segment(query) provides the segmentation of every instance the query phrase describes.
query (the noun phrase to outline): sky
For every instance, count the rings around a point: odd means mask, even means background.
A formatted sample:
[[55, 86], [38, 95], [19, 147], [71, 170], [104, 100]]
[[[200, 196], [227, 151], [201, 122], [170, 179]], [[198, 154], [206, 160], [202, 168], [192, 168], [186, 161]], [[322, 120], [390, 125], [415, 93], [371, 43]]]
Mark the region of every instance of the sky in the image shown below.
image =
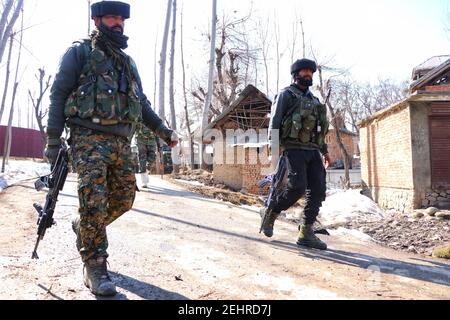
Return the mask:
[[[409, 80], [413, 68], [433, 56], [450, 54], [450, 32], [445, 30], [450, 28], [450, 0], [381, 0], [375, 1], [357, 0], [307, 0], [290, 1], [286, 0], [218, 0], [219, 19], [224, 12], [229, 15], [242, 16], [252, 12], [252, 19], [265, 22], [269, 16], [271, 26], [277, 20], [279, 24], [284, 55], [281, 62], [281, 87], [290, 84], [289, 67], [291, 63], [288, 45], [292, 40], [292, 23], [296, 16], [303, 19], [307, 47], [313, 47], [319, 60], [330, 61], [333, 66], [347, 69], [358, 82], [374, 82], [378, 79]], [[55, 75], [60, 58], [73, 41], [86, 37], [88, 33], [88, 0], [25, 0], [25, 26], [30, 27], [24, 34], [24, 48], [20, 70], [21, 81], [17, 103], [21, 110], [28, 108], [27, 90], [36, 88], [35, 76], [39, 67], [44, 67], [48, 74]], [[155, 43], [157, 57], [161, 49], [161, 41], [167, 4], [167, 0], [123, 0], [131, 4], [131, 19], [126, 21], [125, 34], [130, 37], [129, 47], [126, 51], [136, 62], [142, 79], [145, 92], [154, 105], [155, 79]], [[209, 50], [205, 35], [210, 28], [211, 0], [178, 0], [178, 9], [183, 8], [185, 58], [187, 66], [188, 88], [191, 75], [206, 78]], [[178, 41], [176, 59], [175, 84], [177, 88], [177, 110], [181, 112], [181, 66]], [[275, 60], [270, 59], [270, 90], [272, 95], [276, 93], [275, 74]], [[0, 88], [4, 87], [5, 57], [0, 66]], [[22, 111], [20, 125], [26, 128], [27, 122], [24, 118], [27, 111]], [[300, 47], [294, 55], [301, 58]], [[7, 116], [3, 116], [2, 125], [6, 122]], [[18, 125], [17, 116], [13, 125]], [[48, 105], [48, 96], [44, 101]]]

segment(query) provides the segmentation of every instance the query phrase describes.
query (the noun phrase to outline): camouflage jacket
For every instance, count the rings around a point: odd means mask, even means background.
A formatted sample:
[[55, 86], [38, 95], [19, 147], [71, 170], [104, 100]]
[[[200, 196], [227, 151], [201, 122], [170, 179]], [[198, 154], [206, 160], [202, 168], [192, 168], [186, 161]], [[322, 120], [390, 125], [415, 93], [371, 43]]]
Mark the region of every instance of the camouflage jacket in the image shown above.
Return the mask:
[[[90, 40], [84, 40], [75, 43], [69, 48], [63, 56], [50, 93], [50, 104], [47, 131], [48, 136], [52, 138], [59, 138], [64, 129], [66, 122], [80, 126], [84, 126], [97, 131], [106, 132], [123, 136], [131, 137], [135, 129], [135, 125], [131, 123], [120, 123], [112, 125], [103, 125], [90, 120], [77, 117], [70, 118], [67, 114], [66, 105], [71, 95], [80, 89], [82, 76], [85, 66], [90, 60], [84, 45]], [[152, 109], [151, 105], [143, 91], [141, 80], [136, 68], [135, 73], [136, 88], [133, 89], [137, 99], [135, 100], [140, 104], [142, 119], [143, 123], [154, 131], [165, 141], [170, 141], [172, 130], [168, 129]]]
[[156, 138], [153, 132], [147, 127], [143, 124], [139, 123], [136, 130], [136, 142], [139, 144], [147, 145], [151, 145], [156, 144]]

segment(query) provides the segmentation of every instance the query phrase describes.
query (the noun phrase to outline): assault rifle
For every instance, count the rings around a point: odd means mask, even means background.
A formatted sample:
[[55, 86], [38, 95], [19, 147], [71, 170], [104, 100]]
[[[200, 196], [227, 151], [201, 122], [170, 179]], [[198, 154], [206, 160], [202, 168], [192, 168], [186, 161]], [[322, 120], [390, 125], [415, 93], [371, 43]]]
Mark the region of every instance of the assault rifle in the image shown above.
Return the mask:
[[[282, 192], [283, 188], [282, 182], [285, 178], [288, 167], [287, 157], [283, 155], [279, 158], [276, 170], [274, 174], [266, 177], [258, 183], [258, 188], [263, 188], [271, 182], [271, 187], [267, 198], [264, 203], [265, 207], [269, 208], [273, 207], [273, 203], [276, 199], [278, 195]], [[330, 235], [328, 231], [324, 228], [323, 228], [319, 222], [316, 222], [320, 225], [314, 228], [314, 234]], [[270, 210], [266, 210], [264, 215], [261, 220], [260, 233], [261, 233], [266, 222], [270, 214]]]
[[[261, 188], [265, 187], [269, 183], [271, 183], [271, 186], [268, 197], [265, 202], [265, 208], [271, 208], [276, 198], [276, 196], [281, 190], [282, 183], [286, 174], [287, 168], [287, 162], [286, 156], [282, 155], [284, 156], [280, 156], [277, 166], [276, 171], [274, 175], [265, 177], [266, 178], [259, 182], [258, 186]], [[259, 233], [261, 233], [270, 213], [270, 210], [266, 210], [261, 222], [260, 231]]]
[[62, 191], [69, 171], [68, 166], [69, 161], [68, 156], [68, 151], [66, 147], [62, 147], [59, 151], [56, 161], [52, 167], [52, 171], [49, 175], [41, 177], [35, 182], [35, 188], [38, 192], [45, 188], [49, 189], [44, 207], [36, 203], [33, 205], [38, 213], [38, 220], [37, 222], [38, 228], [37, 232], [38, 236], [32, 255], [32, 259], [39, 259], [37, 252], [38, 247], [40, 242], [44, 237], [46, 230], [56, 224], [53, 218], [54, 211], [56, 206], [57, 199], [60, 191]]

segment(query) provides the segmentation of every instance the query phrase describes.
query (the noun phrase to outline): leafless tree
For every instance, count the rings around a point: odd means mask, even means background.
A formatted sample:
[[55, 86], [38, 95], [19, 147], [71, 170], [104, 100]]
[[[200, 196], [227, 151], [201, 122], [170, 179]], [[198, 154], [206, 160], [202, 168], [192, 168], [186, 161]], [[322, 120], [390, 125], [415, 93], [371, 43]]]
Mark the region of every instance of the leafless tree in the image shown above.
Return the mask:
[[[12, 139], [12, 124], [14, 112], [14, 107], [17, 90], [19, 85], [19, 81], [18, 77], [21, 59], [23, 37], [24, 21], [23, 8], [21, 4], [21, 10], [20, 10], [22, 14], [20, 35], [19, 48], [15, 73], [14, 84], [12, 95], [7, 132], [5, 136], [5, 140], [3, 158], [2, 168], [2, 172], [5, 172], [5, 168], [7, 159], [9, 159], [11, 147]], [[11, 32], [11, 41], [13, 41], [15, 34]]]
[[18, 18], [23, 7], [23, 0], [6, 0], [2, 2], [3, 12], [1, 13], [0, 24], [0, 62], [2, 61], [3, 55], [14, 26]]
[[[250, 21], [250, 13], [244, 17], [232, 17], [224, 13], [218, 24], [217, 33], [218, 40], [215, 49], [215, 63], [216, 77], [213, 81], [213, 87], [212, 92], [216, 105], [212, 107], [212, 102], [209, 106], [208, 114], [205, 114], [205, 118], [211, 119], [213, 114], [220, 114], [225, 108], [229, 107], [246, 84], [254, 71], [255, 61], [257, 58], [258, 49], [253, 46], [246, 35], [248, 33], [246, 24]], [[208, 93], [210, 90], [205, 90], [203, 86], [199, 85], [192, 94], [197, 100], [203, 100], [204, 93]]]
[[194, 139], [193, 134], [191, 128], [191, 122], [188, 109], [187, 93], [186, 88], [186, 74], [185, 70], [184, 51], [184, 45], [183, 22], [183, 12], [182, 10], [180, 20], [181, 20], [180, 24], [181, 40], [181, 52], [182, 74], [183, 94], [184, 102], [185, 118], [185, 122], [189, 140], [189, 164], [193, 170], [195, 160], [194, 155]]
[[43, 68], [38, 70], [38, 74], [36, 77], [39, 87], [39, 91], [36, 97], [29, 89], [28, 94], [31, 100], [34, 112], [35, 118], [37, 122], [41, 135], [41, 140], [43, 145], [45, 146], [47, 142], [47, 137], [45, 131], [45, 127], [43, 123], [43, 120], [46, 116], [49, 111], [44, 109], [42, 102], [44, 96], [50, 87], [51, 75], [46, 78], [45, 74], [45, 70]]
[[[324, 74], [324, 70], [333, 70], [333, 68], [328, 67], [324, 64], [318, 63], [319, 84], [318, 84], [317, 88], [323, 100], [325, 101], [329, 111], [330, 111], [331, 124], [333, 125], [336, 138], [339, 148], [343, 156], [344, 168], [345, 172], [344, 177], [342, 181], [342, 186], [345, 190], [350, 188], [350, 177], [349, 172], [351, 161], [349, 154], [342, 140], [340, 129], [341, 129], [337, 122], [336, 111], [339, 110], [334, 104], [333, 106], [332, 100], [328, 99], [331, 93], [332, 88], [333, 78], [342, 75], [345, 71], [341, 71], [336, 74], [325, 79]], [[313, 55], [314, 57], [314, 52], [312, 49]], [[318, 60], [315, 58], [316, 62]]]
[[[264, 24], [260, 19], [257, 24], [257, 32], [259, 40], [260, 48], [261, 53], [264, 66], [265, 73], [265, 77], [266, 95], [269, 95], [269, 68], [268, 64], [270, 44], [271, 40], [269, 36], [269, 30], [270, 18], [268, 17]], [[257, 72], [258, 68], [255, 64], [255, 71]], [[256, 65], [256, 59], [255, 62]]]
[[172, 9], [173, 7], [172, 16], [172, 21], [171, 42], [170, 57], [169, 78], [170, 76], [169, 85], [169, 101], [171, 117], [171, 128], [177, 131], [177, 126], [175, 108], [175, 102], [174, 75], [175, 54], [176, 32], [177, 0], [173, 0]]
[[276, 56], [276, 92], [279, 92], [279, 90], [280, 84], [279, 86], [280, 78], [280, 64], [281, 60], [280, 43], [280, 37], [281, 39], [279, 23], [277, 16], [275, 16], [274, 23], [274, 34], [275, 38]]
[[164, 32], [162, 43], [162, 47], [160, 57], [160, 71], [159, 94], [159, 110], [158, 114], [164, 121], [165, 117], [165, 86], [166, 64], [167, 46], [171, 15], [172, 0], [167, 0], [167, 7]]
[[201, 146], [200, 151], [201, 166], [205, 167], [203, 159], [203, 152], [204, 148], [203, 141], [203, 134], [208, 124], [209, 120], [209, 113], [211, 102], [212, 104], [213, 86], [214, 67], [215, 57], [214, 52], [216, 41], [217, 15], [217, 0], [213, 0], [212, 3], [211, 26], [210, 49], [209, 71], [208, 78], [208, 90], [205, 97], [203, 113], [202, 114], [201, 130], [202, 136], [200, 142]]
[[0, 124], [2, 119], [2, 118], [5, 108], [7, 95], [8, 93], [10, 74], [10, 67], [12, 54], [14, 38], [13, 35], [10, 35], [10, 42], [6, 67], [6, 75], [4, 89], [1, 103], [0, 108]]

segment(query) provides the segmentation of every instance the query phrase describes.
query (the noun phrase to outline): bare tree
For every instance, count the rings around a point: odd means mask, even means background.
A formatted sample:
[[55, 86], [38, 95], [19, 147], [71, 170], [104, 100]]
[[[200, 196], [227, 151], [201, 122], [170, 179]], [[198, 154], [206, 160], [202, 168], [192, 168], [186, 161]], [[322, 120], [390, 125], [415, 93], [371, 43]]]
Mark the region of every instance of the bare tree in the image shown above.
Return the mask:
[[[269, 29], [270, 19], [271, 18], [267, 17], [266, 23], [261, 23], [261, 20], [258, 21], [257, 29], [258, 31], [258, 36], [261, 48], [261, 52], [263, 60], [264, 67], [265, 73], [265, 77], [266, 95], [269, 95], [269, 76], [268, 57], [270, 44], [271, 40], [269, 37]], [[257, 67], [255, 65], [255, 71], [257, 71]], [[256, 61], [255, 59], [255, 63], [256, 65]]]
[[280, 92], [279, 91], [280, 84], [279, 86], [280, 78], [280, 63], [281, 59], [280, 44], [280, 40], [281, 36], [280, 33], [280, 29], [278, 21], [277, 16], [275, 16], [274, 23], [274, 34], [275, 38], [276, 54], [276, 92]]
[[[14, 26], [16, 22], [23, 7], [23, 0], [6, 0], [6, 2], [4, 5], [4, 9], [1, 14], [0, 23], [0, 62], [2, 61], [3, 55], [6, 48], [7, 42], [12, 32]], [[13, 9], [14, 4], [15, 4], [15, 8]], [[12, 15], [10, 15], [12, 10]]]
[[2, 117], [4, 112], [9, 85], [10, 71], [11, 58], [12, 54], [14, 37], [11, 34], [10, 38], [10, 42], [6, 67], [6, 76], [4, 89], [0, 108], [0, 122], [1, 124]]
[[35, 76], [38, 81], [39, 87], [39, 92], [36, 98], [33, 94], [32, 94], [30, 90], [28, 91], [29, 97], [31, 100], [34, 111], [35, 118], [37, 122], [41, 135], [42, 145], [46, 145], [47, 141], [47, 137], [45, 131], [45, 127], [43, 123], [43, 119], [47, 116], [48, 110], [44, 110], [42, 102], [43, 98], [45, 94], [48, 90], [50, 86], [51, 78], [50, 74], [45, 81], [45, 71], [43, 68], [38, 70], [39, 74]]
[[209, 116], [209, 111], [212, 100], [213, 90], [213, 80], [214, 72], [215, 52], [216, 36], [217, 20], [217, 0], [213, 0], [212, 3], [211, 28], [210, 51], [209, 69], [208, 82], [208, 90], [206, 96], [202, 119], [201, 131], [202, 135], [201, 140], [200, 156], [201, 162], [202, 167], [204, 167], [203, 154], [204, 147], [203, 142], [203, 134], [208, 124]]
[[[22, 48], [23, 38], [24, 21], [23, 8], [21, 8], [22, 17], [21, 21], [21, 25], [19, 46], [19, 50], [17, 59], [17, 63], [15, 73], [13, 92], [12, 95], [10, 111], [8, 124], [7, 133], [5, 136], [5, 140], [3, 158], [2, 168], [2, 172], [5, 172], [5, 168], [7, 159], [9, 159], [11, 147], [12, 139], [12, 124], [14, 112], [14, 108], [15, 100], [17, 92], [17, 89], [19, 85], [18, 78], [19, 69], [20, 65]], [[16, 34], [12, 33], [11, 32], [11, 42]]]
[[172, 24], [171, 41], [170, 57], [169, 78], [170, 76], [169, 85], [169, 94], [171, 118], [171, 129], [177, 130], [176, 114], [175, 109], [175, 104], [174, 100], [175, 96], [174, 83], [174, 75], [175, 53], [176, 31], [176, 26], [177, 4], [177, 0], [173, 0]]
[[[229, 107], [246, 84], [252, 73], [256, 58], [258, 50], [251, 45], [246, 35], [247, 33], [246, 24], [250, 18], [250, 14], [244, 17], [240, 18], [229, 17], [224, 13], [218, 24], [217, 33], [218, 40], [215, 50], [215, 60], [216, 78], [213, 82], [213, 94], [217, 105], [212, 107], [212, 100], [207, 114], [204, 115], [210, 120], [213, 114], [219, 114], [225, 109]], [[199, 85], [192, 94], [199, 100], [203, 100], [202, 96], [210, 91], [204, 89], [203, 85]]]
[[167, 48], [168, 38], [170, 23], [172, 3], [172, 0], [168, 0], [167, 5], [164, 33], [163, 35], [162, 46], [160, 57], [160, 71], [159, 94], [159, 110], [158, 114], [164, 121], [165, 119], [165, 84], [166, 64], [166, 60]]
[[324, 79], [323, 70], [328, 68], [325, 66], [318, 63], [319, 84], [318, 89], [323, 100], [326, 101], [326, 105], [330, 112], [331, 120], [331, 124], [333, 125], [336, 138], [339, 148], [343, 156], [345, 174], [342, 183], [343, 189], [350, 189], [350, 177], [349, 173], [350, 165], [350, 157], [342, 140], [340, 129], [341, 129], [337, 122], [336, 112], [336, 108], [328, 98], [331, 91], [332, 78]]
[[181, 37], [181, 54], [182, 72], [183, 94], [184, 99], [185, 121], [188, 135], [189, 139], [189, 152], [190, 166], [193, 170], [195, 161], [194, 154], [194, 139], [193, 134], [191, 130], [191, 126], [188, 108], [187, 94], [186, 87], [186, 74], [185, 69], [184, 52], [184, 48], [183, 44], [184, 40], [183, 27], [183, 10], [182, 8], [181, 17], [180, 27]]
[[156, 104], [157, 86], [157, 52], [158, 38], [158, 34], [155, 39], [154, 52], [154, 94], [152, 103], [155, 105]]

